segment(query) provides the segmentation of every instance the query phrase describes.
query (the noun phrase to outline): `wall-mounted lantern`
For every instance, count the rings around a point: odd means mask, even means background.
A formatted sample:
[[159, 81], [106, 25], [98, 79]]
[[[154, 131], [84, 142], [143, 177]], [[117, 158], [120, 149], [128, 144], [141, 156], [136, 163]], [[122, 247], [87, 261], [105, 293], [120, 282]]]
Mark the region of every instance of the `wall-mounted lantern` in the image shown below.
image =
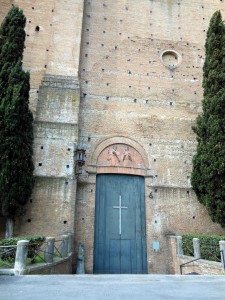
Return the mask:
[[78, 176], [83, 173], [82, 167], [85, 165], [86, 156], [85, 152], [86, 154], [86, 145], [82, 143], [79, 143], [77, 146], [76, 150], [75, 151], [75, 162], [76, 166], [75, 167], [75, 172], [77, 176]]

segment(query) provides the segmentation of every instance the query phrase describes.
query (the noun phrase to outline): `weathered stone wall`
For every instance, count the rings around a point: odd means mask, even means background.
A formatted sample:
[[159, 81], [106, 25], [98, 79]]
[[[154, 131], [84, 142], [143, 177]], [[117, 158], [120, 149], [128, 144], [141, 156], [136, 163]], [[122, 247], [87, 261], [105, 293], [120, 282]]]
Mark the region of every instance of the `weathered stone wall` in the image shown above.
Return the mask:
[[[57, 234], [74, 230], [75, 199], [77, 199], [76, 212], [76, 240], [84, 242], [86, 255], [86, 271], [91, 273], [93, 269], [95, 194], [96, 170], [92, 158], [99, 144], [109, 138], [120, 137], [137, 143], [148, 161], [145, 182], [148, 254], [149, 273], [169, 273], [171, 268], [167, 258], [170, 247], [167, 235], [191, 232], [225, 233], [219, 226], [211, 222], [204, 207], [198, 203], [190, 185], [191, 160], [196, 147], [194, 134], [191, 129], [196, 117], [201, 110], [202, 90], [201, 86], [204, 57], [204, 42], [209, 20], [215, 10], [220, 9], [225, 18], [225, 8], [222, 0], [151, 0], [127, 1], [91, 0], [85, 1], [83, 25], [83, 0], [65, 1], [54, 0], [44, 1], [18, 0], [10, 1], [0, 0], [2, 9], [0, 13], [1, 20], [12, 2], [22, 8], [27, 18], [26, 36], [26, 47], [24, 55], [24, 67], [30, 71], [31, 75], [30, 105], [35, 117], [35, 134], [34, 153], [36, 182], [32, 198], [27, 206], [27, 212], [16, 224], [16, 234]], [[78, 194], [76, 198], [76, 179], [74, 173], [74, 158], [73, 153], [78, 141], [78, 135], [87, 145], [86, 175], [80, 176], [78, 186]], [[160, 249], [157, 253], [151, 249], [155, 240], [159, 242]], [[82, 98], [79, 106], [80, 85]]]
[[[194, 133], [191, 128], [201, 110], [202, 90], [202, 68], [204, 61], [204, 42], [210, 18], [215, 10], [220, 9], [225, 18], [224, 2], [218, 1], [191, 1], [187, 0], [179, 1], [172, 0], [152, 1], [143, 0], [137, 1], [104, 1], [85, 1], [80, 70], [82, 95], [80, 117], [80, 137], [87, 145], [87, 171], [91, 172], [78, 186], [78, 193], [76, 215], [76, 240], [85, 242], [86, 256], [86, 270], [92, 273], [93, 261], [95, 191], [96, 176], [91, 159], [95, 150], [102, 141], [114, 137], [125, 137], [138, 142], [147, 155], [150, 169], [145, 179], [148, 256], [149, 273], [169, 273], [171, 268], [168, 258], [170, 248], [167, 235], [191, 232], [225, 233], [220, 226], [211, 222], [204, 207], [196, 199], [190, 185], [191, 161], [196, 146]], [[154, 241], [159, 242], [160, 250], [155, 253], [152, 248]], [[175, 68], [171, 65], [167, 67], [171, 63], [177, 65]], [[151, 191], [153, 198], [149, 197]]]
[[16, 227], [16, 234], [30, 234], [55, 235], [74, 231], [75, 206], [76, 196], [76, 177], [74, 171], [75, 162], [74, 159], [74, 153], [78, 140], [78, 119], [80, 96], [79, 85], [76, 77], [62, 76], [51, 76], [44, 77], [39, 93], [36, 118], [34, 124], [34, 133], [35, 137], [34, 144], [35, 180], [35, 185], [32, 197], [26, 211], [25, 215], [17, 220]]
[[76, 194], [76, 177], [74, 171], [74, 153], [78, 140], [78, 120], [80, 97], [80, 91], [78, 79], [79, 59], [83, 10], [83, 0], [65, 1], [52, 0], [48, 1], [16, 0], [12, 1], [0, 1], [1, 6], [0, 21], [4, 17], [12, 4], [19, 6], [24, 12], [27, 19], [26, 28], [26, 39], [23, 63], [24, 68], [29, 70], [31, 77], [30, 106], [34, 116], [34, 153], [35, 175], [35, 185], [32, 197], [26, 207], [26, 214], [15, 221], [15, 234], [20, 235], [30, 234], [51, 235], [56, 235], [66, 232], [73, 232]]
[[[31, 75], [30, 105], [33, 112], [35, 115], [38, 97], [37, 92], [42, 81], [43, 75], [47, 74], [69, 76], [78, 76], [81, 32], [83, 13], [83, 0], [72, 0], [74, 1], [65, 0], [61, 1], [57, 0], [41, 1], [25, 0], [1, 0], [0, 22], [3, 19], [12, 4], [16, 5], [23, 10], [27, 19], [26, 28], [26, 45], [23, 62], [24, 67], [30, 71]], [[39, 27], [39, 31], [37, 31], [37, 26]]]

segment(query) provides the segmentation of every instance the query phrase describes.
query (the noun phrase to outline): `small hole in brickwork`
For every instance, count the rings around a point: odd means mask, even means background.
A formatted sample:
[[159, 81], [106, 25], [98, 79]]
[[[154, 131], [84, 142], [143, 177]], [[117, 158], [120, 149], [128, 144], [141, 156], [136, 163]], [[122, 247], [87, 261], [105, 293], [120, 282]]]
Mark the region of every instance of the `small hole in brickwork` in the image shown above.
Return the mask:
[[155, 220], [155, 223], [157, 223], [157, 220]]
[[102, 69], [102, 72], [106, 71], [104, 70], [106, 69]]
[[101, 44], [102, 47], [104, 47], [104, 44]]
[[89, 31], [89, 29], [86, 29], [86, 31]]
[[159, 190], [155, 189], [155, 193], [156, 192]]
[[31, 219], [27, 219], [27, 222], [30, 223], [31, 221]]
[[155, 177], [158, 177], [158, 175], [155, 175]]
[[108, 20], [107, 19], [105, 16], [104, 20]]
[[32, 201], [34, 200], [30, 199], [30, 203], [34, 202]]
[[83, 98], [85, 98], [87, 94], [85, 93], [83, 93]]
[[85, 71], [85, 69], [82, 70]]
[[148, 90], [150, 90], [150, 87], [148, 87]]
[[152, 145], [150, 142], [149, 146], [153, 146]]
[[29, 37], [29, 34], [26, 35]]
[[46, 65], [43, 67], [47, 68], [47, 65]]
[[91, 191], [92, 192], [93, 192], [92, 188]]
[[104, 30], [103, 33], [106, 33]]
[[188, 194], [191, 192], [187, 191], [187, 195]]
[[131, 71], [129, 71], [129, 74], [131, 74]]
[[137, 101], [135, 98], [134, 100], [135, 104]]
[[50, 50], [46, 49], [47, 52]]
[[108, 83], [105, 85], [109, 86], [109, 83]]
[[72, 149], [69, 148], [66, 150], [70, 151]]
[[84, 218], [81, 219], [84, 221]]
[[52, 26], [52, 24], [49, 25]]
[[40, 31], [40, 27], [38, 26], [36, 26], [35, 29], [36, 32], [39, 32]]
[[117, 46], [115, 46], [115, 49], [117, 49]]
[[88, 142], [92, 141], [91, 140], [91, 137], [88, 137]]
[[41, 146], [41, 149], [43, 149], [43, 146]]
[[38, 89], [37, 92], [38, 93], [39, 93]]
[[110, 97], [106, 96], [106, 100], [109, 100], [109, 98]]
[[173, 102], [170, 102], [170, 106], [174, 105], [173, 104]]
[[193, 216], [193, 219], [195, 219], [195, 216]]
[[156, 162], [156, 159], [154, 159], [154, 162]]
[[87, 45], [89, 45], [89, 42], [86, 42]]
[[65, 167], [69, 168], [69, 165], [68, 165]]
[[54, 12], [54, 9], [52, 9], [52, 12]]
[[65, 184], [68, 185], [68, 181], [66, 181]]
[[85, 54], [85, 57], [88, 57], [88, 54]]
[[146, 104], [148, 104], [148, 100], [146, 100]]
[[42, 166], [42, 163], [39, 163], [39, 166]]
[[66, 220], [62, 223], [67, 224], [67, 221]]
[[121, 20], [120, 18], [120, 22], [123, 22], [122, 18]]
[[28, 22], [31, 23], [31, 21]]
[[88, 84], [88, 81], [85, 81], [86, 84]]
[[194, 94], [197, 94], [196, 90], [195, 92], [194, 90]]
[[31, 8], [34, 9], [34, 7]]
[[131, 88], [131, 86], [128, 87]]

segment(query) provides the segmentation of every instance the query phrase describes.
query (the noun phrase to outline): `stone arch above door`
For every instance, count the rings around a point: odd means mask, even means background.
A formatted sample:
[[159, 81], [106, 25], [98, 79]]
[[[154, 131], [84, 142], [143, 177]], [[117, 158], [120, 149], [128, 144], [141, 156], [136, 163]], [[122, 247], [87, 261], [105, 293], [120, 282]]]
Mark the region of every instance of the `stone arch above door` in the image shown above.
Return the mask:
[[145, 176], [148, 165], [148, 161], [147, 156], [143, 148], [136, 142], [130, 139], [121, 137], [113, 137], [115, 138], [108, 139], [101, 143], [96, 149], [93, 155], [92, 160], [93, 165], [95, 165], [97, 173], [131, 174], [136, 175]]

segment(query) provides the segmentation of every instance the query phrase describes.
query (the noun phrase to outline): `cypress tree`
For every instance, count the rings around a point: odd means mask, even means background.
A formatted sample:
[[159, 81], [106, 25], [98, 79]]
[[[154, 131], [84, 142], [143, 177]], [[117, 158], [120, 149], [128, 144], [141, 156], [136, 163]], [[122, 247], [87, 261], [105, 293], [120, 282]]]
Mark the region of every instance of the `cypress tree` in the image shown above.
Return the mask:
[[4, 20], [0, 28], [0, 206], [2, 215], [6, 217], [6, 237], [13, 236], [13, 219], [18, 215], [24, 213], [24, 206], [28, 200], [32, 192], [33, 184], [33, 164], [32, 157], [33, 129], [32, 125], [33, 119], [32, 114], [29, 109], [29, 73], [22, 70], [22, 61], [25, 38], [25, 33], [24, 29], [26, 21], [22, 11], [18, 8], [13, 6]]
[[210, 216], [213, 221], [225, 226], [225, 26], [222, 20], [220, 11], [216, 11], [212, 16], [207, 33], [205, 45], [205, 62], [203, 68], [203, 82], [204, 98], [202, 102], [203, 113], [196, 119], [196, 125], [193, 129], [197, 136], [197, 151], [193, 158], [193, 166], [191, 180], [192, 186], [196, 193], [198, 199], [207, 209]]

